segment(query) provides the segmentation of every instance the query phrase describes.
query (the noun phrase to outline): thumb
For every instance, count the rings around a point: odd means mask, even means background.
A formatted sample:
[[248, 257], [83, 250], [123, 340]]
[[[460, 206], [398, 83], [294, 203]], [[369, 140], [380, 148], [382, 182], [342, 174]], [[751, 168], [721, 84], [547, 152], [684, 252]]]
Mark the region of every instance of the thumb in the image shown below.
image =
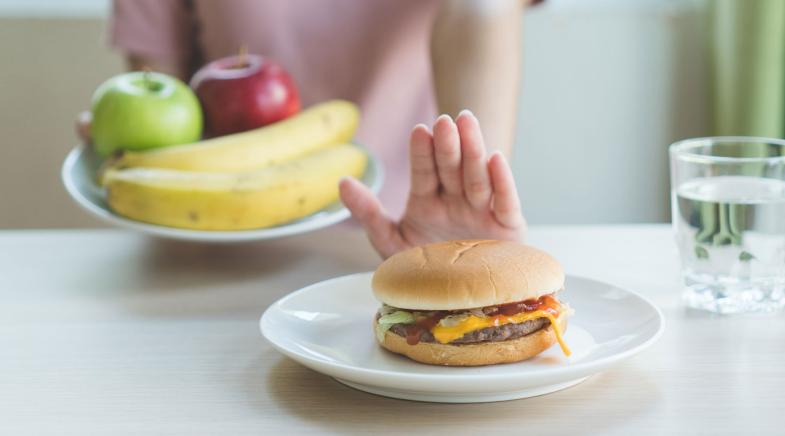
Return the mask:
[[354, 217], [363, 227], [372, 245], [382, 257], [386, 258], [406, 247], [395, 222], [388, 217], [377, 197], [364, 185], [352, 177], [345, 177], [340, 181], [339, 186], [341, 200]]

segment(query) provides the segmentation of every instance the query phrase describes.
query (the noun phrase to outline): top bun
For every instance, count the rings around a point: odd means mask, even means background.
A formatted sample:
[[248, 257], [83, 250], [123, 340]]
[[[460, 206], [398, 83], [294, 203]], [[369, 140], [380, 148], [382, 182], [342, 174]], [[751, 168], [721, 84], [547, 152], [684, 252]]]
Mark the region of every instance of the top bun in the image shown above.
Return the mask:
[[394, 255], [382, 263], [373, 275], [372, 286], [376, 298], [393, 307], [417, 310], [459, 310], [496, 305], [532, 299], [561, 290], [564, 284], [563, 268], [553, 257], [536, 248], [509, 241], [483, 240], [458, 240], [431, 244], [412, 248]]

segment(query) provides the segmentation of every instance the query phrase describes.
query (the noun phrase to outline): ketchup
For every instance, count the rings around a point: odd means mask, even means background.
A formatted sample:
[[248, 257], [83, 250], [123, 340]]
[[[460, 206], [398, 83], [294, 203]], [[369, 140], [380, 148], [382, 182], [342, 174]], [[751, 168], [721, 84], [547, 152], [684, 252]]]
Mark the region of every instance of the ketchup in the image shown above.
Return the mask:
[[408, 345], [416, 345], [424, 332], [429, 331], [437, 325], [441, 319], [447, 316], [448, 312], [444, 311], [440, 311], [429, 317], [425, 317], [417, 320], [415, 324], [408, 325], [406, 328], [406, 340]]
[[539, 310], [546, 310], [553, 313], [558, 313], [559, 304], [553, 296], [549, 295], [545, 295], [535, 300], [530, 299], [520, 302], [515, 302], [497, 306], [499, 315], [511, 316], [523, 312], [527, 312]]
[[[529, 312], [539, 310], [547, 311], [554, 315], [558, 315], [560, 304], [552, 295], [545, 295], [537, 299], [533, 299], [496, 306], [496, 311], [488, 315], [494, 321], [493, 325], [498, 326], [503, 324], [507, 317], [515, 315], [524, 312]], [[447, 311], [440, 311], [431, 316], [418, 319], [415, 323], [406, 326], [406, 340], [408, 345], [415, 345], [420, 342], [422, 335], [436, 326], [440, 320], [451, 313]]]
[[415, 345], [420, 342], [420, 339], [425, 330], [415, 324], [410, 325], [406, 326], [406, 340], [407, 344], [411, 345]]

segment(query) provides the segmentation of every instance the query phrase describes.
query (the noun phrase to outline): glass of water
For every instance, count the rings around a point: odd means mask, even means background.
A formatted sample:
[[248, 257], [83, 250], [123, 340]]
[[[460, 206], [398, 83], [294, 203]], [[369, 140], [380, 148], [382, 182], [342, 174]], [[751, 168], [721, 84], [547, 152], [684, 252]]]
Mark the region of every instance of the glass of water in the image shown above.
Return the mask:
[[714, 137], [683, 140], [670, 146], [672, 220], [682, 263], [685, 302], [688, 306], [719, 313], [772, 312], [785, 308], [785, 140], [748, 137]]

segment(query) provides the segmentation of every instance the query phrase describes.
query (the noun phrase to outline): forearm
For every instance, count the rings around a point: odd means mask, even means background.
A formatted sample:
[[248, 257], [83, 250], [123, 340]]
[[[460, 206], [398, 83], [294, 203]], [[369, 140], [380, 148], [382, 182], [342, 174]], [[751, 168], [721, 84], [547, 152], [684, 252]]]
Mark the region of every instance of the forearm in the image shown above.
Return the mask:
[[470, 109], [480, 120], [486, 141], [486, 147], [490, 150], [503, 150], [508, 156], [514, 141], [519, 86], [521, 51], [521, 22], [522, 2], [518, 0], [450, 0], [443, 2], [434, 26], [431, 43], [431, 53], [437, 101], [440, 112], [455, 115], [464, 108]]

